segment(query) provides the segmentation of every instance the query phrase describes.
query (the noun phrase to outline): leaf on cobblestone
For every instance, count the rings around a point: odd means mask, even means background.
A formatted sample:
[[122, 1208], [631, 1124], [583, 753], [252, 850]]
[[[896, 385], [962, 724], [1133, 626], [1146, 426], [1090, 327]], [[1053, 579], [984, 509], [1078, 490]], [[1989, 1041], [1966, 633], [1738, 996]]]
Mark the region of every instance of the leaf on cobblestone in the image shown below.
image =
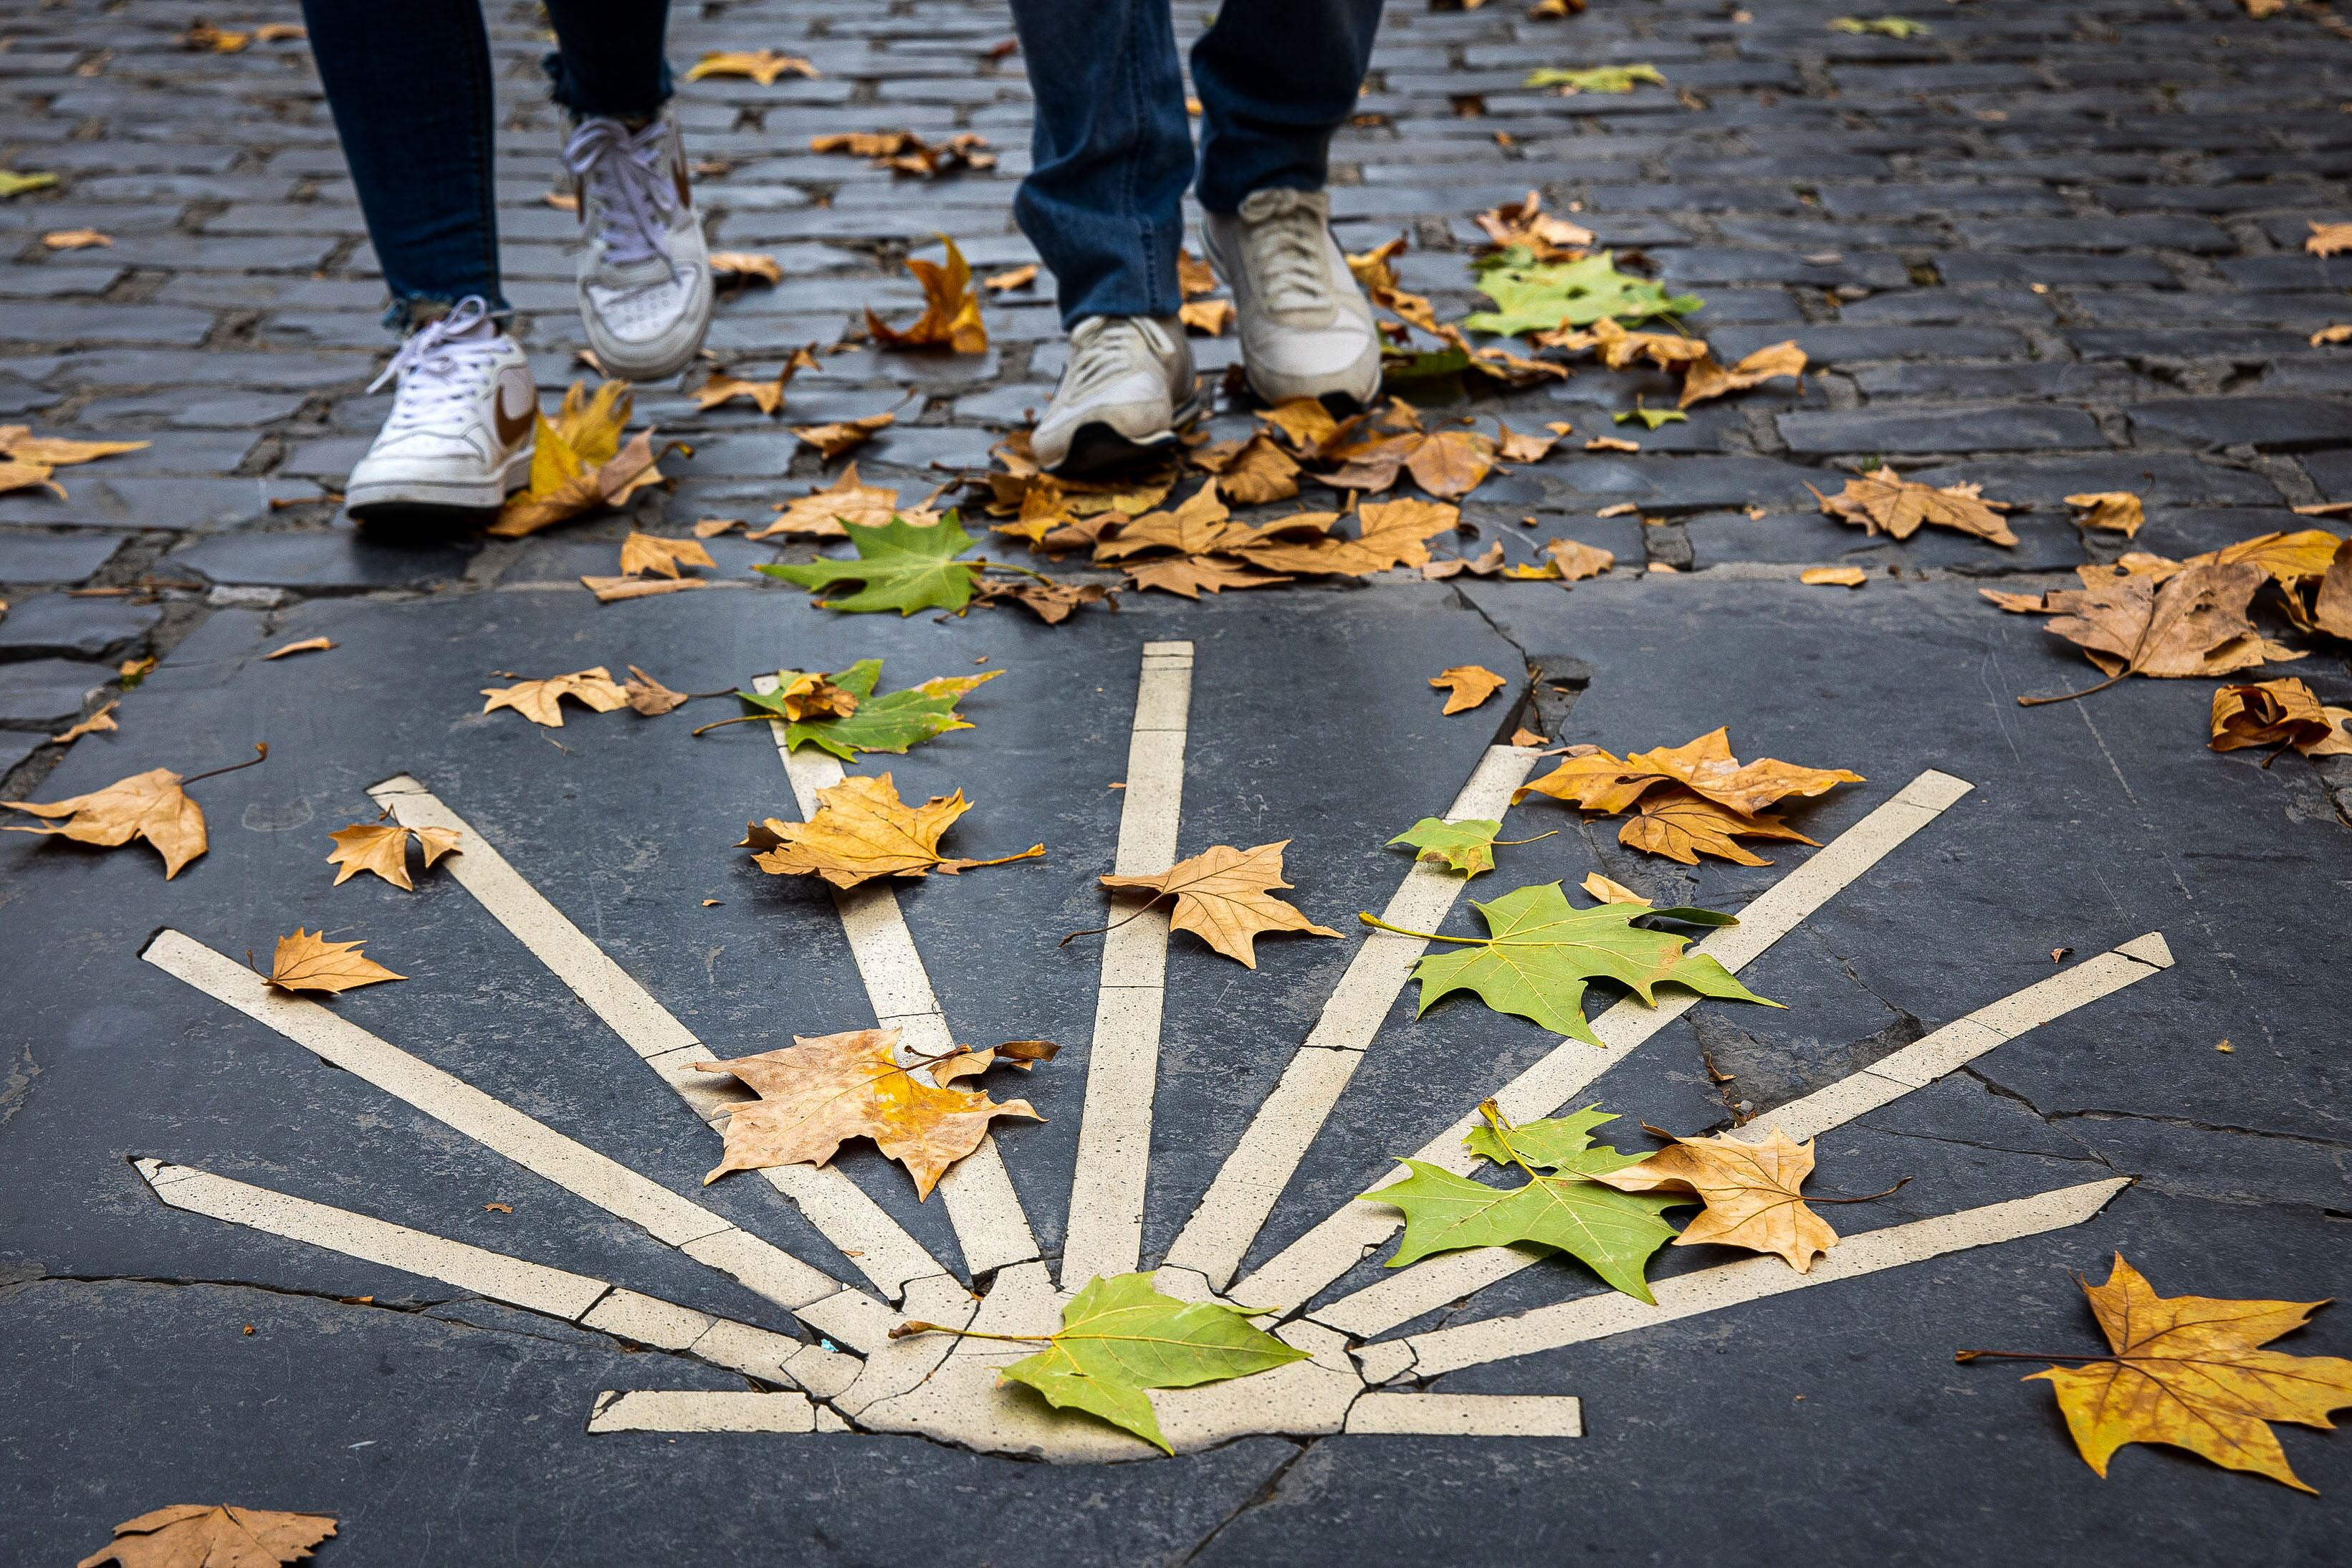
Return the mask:
[[92, 227], [47, 231], [40, 237], [44, 247], [54, 251], [70, 251], [98, 247], [112, 247], [112, 237]]
[[[1407, 237], [1401, 235], [1368, 252], [1347, 254], [1346, 260], [1352, 276], [1374, 306], [1389, 310], [1421, 330], [1433, 333], [1441, 330], [1429, 299], [1402, 289], [1391, 263], [1408, 247]], [[1294, 405], [1318, 401], [1311, 399], [1297, 399]]]
[[869, 307], [865, 313], [868, 331], [877, 346], [887, 348], [945, 348], [957, 354], [977, 354], [986, 352], [988, 339], [969, 265], [952, 238], [940, 235], [946, 256], [944, 265], [909, 256], [904, 263], [923, 289], [925, 310], [904, 331], [887, 326]]
[[1522, 85], [1531, 89], [1556, 87], [1564, 97], [1587, 92], [1608, 94], [1629, 94], [1640, 84], [1667, 86], [1667, 79], [1654, 64], [1639, 63], [1628, 65], [1613, 65], [1579, 69], [1545, 68], [1529, 72]]
[[1404, 468], [1426, 493], [1440, 500], [1457, 500], [1470, 494], [1491, 473], [1496, 448], [1493, 439], [1476, 431], [1455, 429], [1433, 433], [1424, 437], [1404, 459]]
[[[981, 1146], [996, 1117], [1041, 1119], [1026, 1100], [993, 1101], [984, 1090], [950, 1087], [996, 1064], [996, 1051], [960, 1049], [940, 1058], [900, 1060], [898, 1030], [876, 1027], [814, 1037], [795, 1036], [793, 1047], [732, 1059], [695, 1063], [698, 1071], [730, 1074], [757, 1093], [760, 1099], [728, 1109], [721, 1162], [704, 1178], [705, 1185], [731, 1172], [793, 1164], [825, 1165], [847, 1138], [870, 1138], [885, 1157], [903, 1164], [924, 1200], [951, 1166]], [[1030, 1063], [1016, 1056], [1006, 1058], [1025, 1068]]]
[[786, 364], [773, 380], [754, 381], [742, 379], [722, 371], [713, 373], [692, 394], [698, 409], [709, 410], [741, 397], [750, 400], [761, 414], [772, 416], [783, 408], [787, 384], [799, 367], [797, 357]]
[[339, 886], [362, 871], [372, 873], [405, 890], [415, 890], [406, 866], [406, 847], [412, 834], [417, 840], [428, 870], [442, 856], [457, 851], [462, 836], [456, 830], [437, 827], [411, 828], [396, 823], [352, 824], [329, 835], [336, 848], [326, 860], [341, 868], [332, 885]]
[[1189, 331], [1210, 337], [1219, 337], [1235, 321], [1235, 306], [1227, 299], [1187, 301], [1181, 304], [1178, 314], [1181, 325]]
[[11, 199], [25, 192], [55, 186], [58, 182], [55, 173], [0, 169], [0, 200]]
[[214, 26], [198, 17], [179, 36], [182, 46], [185, 49], [223, 54], [242, 53], [254, 40], [251, 31], [233, 31]]
[[1289, 499], [1298, 495], [1300, 465], [1263, 430], [1251, 437], [1215, 470], [1219, 476], [1216, 487], [1221, 495], [1237, 505], [1250, 506]]
[[611, 679], [607, 668], [596, 667], [544, 679], [526, 679], [508, 688], [480, 689], [487, 700], [481, 711], [486, 714], [502, 707], [515, 710], [534, 723], [546, 727], [563, 727], [565, 721], [559, 702], [567, 696], [595, 712], [609, 712], [629, 704], [625, 689]]
[[1621, 826], [1620, 842], [1627, 847], [1695, 866], [1702, 853], [1745, 866], [1764, 866], [1771, 863], [1736, 842], [1738, 837], [1761, 837], [1812, 844], [1816, 841], [1788, 826], [1779, 817], [1762, 813], [1743, 813], [1678, 786], [1643, 796], [1638, 812]]
[[1604, 251], [1576, 260], [1550, 263], [1537, 261], [1530, 251], [1517, 247], [1489, 260], [1478, 275], [1476, 288], [1495, 302], [1496, 310], [1473, 314], [1461, 323], [1468, 330], [1507, 335], [1549, 332], [1566, 327], [1589, 327], [1605, 317], [1629, 321], [1689, 313], [1702, 307], [1696, 296], [1670, 295], [1660, 283], [1616, 269], [1612, 253]]
[[333, 1516], [239, 1508], [226, 1505], [180, 1504], [157, 1510], [115, 1525], [110, 1543], [79, 1562], [76, 1568], [269, 1568], [310, 1559], [317, 1543], [336, 1534], [337, 1521]]
[[[1543, 547], [1548, 559], [1543, 564], [1549, 569], [1544, 575], [1565, 582], [1581, 581], [1599, 576], [1613, 568], [1617, 561], [1612, 552], [1586, 544], [1574, 539], [1559, 538], [1547, 542]], [[1521, 572], [1513, 575], [1528, 576], [1535, 574]]]
[[[726, 286], [742, 287], [755, 281], [769, 285], [780, 284], [782, 275], [781, 264], [772, 253], [719, 250], [709, 252], [708, 258], [714, 279]], [[797, 352], [792, 363], [787, 365], [784, 379], [796, 368], [817, 368], [812, 357], [804, 367], [799, 363], [809, 351]]]
[[898, 508], [896, 489], [863, 485], [854, 460], [832, 484], [793, 501], [775, 504], [776, 521], [746, 536], [756, 541], [782, 535], [801, 538], [846, 538], [845, 521], [880, 527], [896, 515], [916, 526], [928, 526], [937, 516]]
[[27, 426], [0, 425], [0, 455], [17, 462], [57, 468], [81, 464], [107, 457], [147, 448], [149, 441], [83, 441], [32, 436]]
[[1898, 39], [1932, 36], [1934, 28], [1928, 24], [1895, 16], [1884, 16], [1869, 19], [1849, 16], [1836, 18], [1828, 24], [1831, 30], [1852, 35], [1878, 35]]
[[629, 707], [638, 714], [650, 717], [662, 715], [673, 710], [690, 700], [689, 695], [669, 689], [637, 667], [632, 665], [627, 667], [631, 679], [622, 684]]
[[814, 79], [822, 74], [810, 61], [763, 47], [756, 52], [729, 51], [708, 52], [683, 74], [689, 82], [713, 77], [746, 77], [762, 87], [770, 86], [785, 74]]
[[98, 791], [50, 803], [5, 801], [0, 805], [48, 819], [65, 819], [60, 825], [37, 826], [9, 826], [4, 830], [58, 836], [73, 841], [110, 847], [144, 838], [164, 859], [167, 881], [209, 847], [205, 816], [198, 804], [183, 791], [184, 776], [160, 767], [121, 779]]
[[1502, 204], [1476, 215], [1474, 220], [1496, 251], [1522, 250], [1537, 263], [1581, 260], [1596, 238], [1592, 232], [1569, 220], [1543, 213], [1541, 193], [1531, 188], [1521, 202]]
[[1567, 758], [1553, 773], [1514, 791], [1514, 804], [1538, 793], [1607, 815], [1625, 810], [1653, 786], [1679, 784], [1737, 813], [1754, 814], [1790, 795], [1810, 799], [1843, 784], [1867, 782], [1849, 770], [1813, 768], [1767, 757], [1742, 764], [1731, 752], [1726, 726], [1676, 747], [1633, 752], [1622, 760], [1598, 748]]
[[1213, 293], [1220, 285], [1213, 265], [1206, 260], [1194, 256], [1186, 248], [1180, 247], [1177, 263], [1180, 297], [1185, 300], [1196, 300]]
[[1591, 1177], [1635, 1164], [1643, 1157], [1591, 1142], [1591, 1130], [1617, 1118], [1595, 1106], [1565, 1116], [1513, 1126], [1491, 1099], [1478, 1107], [1485, 1122], [1464, 1140], [1479, 1157], [1524, 1173], [1528, 1181], [1513, 1189], [1493, 1186], [1426, 1162], [1404, 1159], [1410, 1176], [1361, 1194], [1363, 1200], [1393, 1205], [1406, 1216], [1403, 1237], [1387, 1267], [1402, 1268], [1434, 1254], [1473, 1247], [1532, 1244], [1578, 1258], [1613, 1289], [1645, 1302], [1655, 1302], [1643, 1276], [1648, 1258], [1676, 1234], [1662, 1216], [1675, 1196], [1622, 1193]]
[[2252, 597], [2265, 579], [2263, 570], [2250, 562], [2190, 566], [2160, 582], [2149, 575], [2130, 575], [2096, 589], [2054, 590], [2045, 595], [2043, 608], [2055, 616], [2043, 628], [2080, 646], [2092, 662], [2113, 679], [2134, 674], [2166, 679], [2224, 675], [2274, 660], [2304, 657], [2263, 637], [2246, 615]]
[[1211, 550], [1239, 531], [1219, 493], [1219, 481], [1213, 479], [1172, 510], [1151, 511], [1127, 521], [1115, 535], [1097, 544], [1093, 557], [1097, 563], [1115, 563], [1148, 551], [1164, 550], [1196, 555]]
[[323, 940], [323, 931], [314, 934], [298, 927], [298, 931], [277, 941], [269, 983], [287, 991], [313, 991], [333, 994], [370, 984], [406, 978], [361, 954], [362, 941], [330, 942]]
[[1823, 513], [1864, 527], [1869, 536], [1884, 532], [1899, 541], [1908, 539], [1924, 525], [1934, 524], [2005, 546], [2015, 546], [2019, 541], [2000, 516], [2011, 505], [1981, 500], [1981, 485], [1974, 482], [1940, 488], [1904, 479], [1889, 466], [1848, 479], [1843, 490], [1834, 498], [1812, 489]]
[[615, 603], [667, 595], [677, 592], [707, 588], [709, 584], [706, 580], [692, 578], [656, 578], [604, 575], [583, 575], [580, 580], [583, 585], [590, 589], [600, 603]]
[[495, 522], [485, 531], [500, 538], [521, 537], [599, 507], [622, 505], [638, 490], [662, 481], [650, 430], [641, 431], [623, 444], [620, 438], [633, 403], [627, 382], [606, 381], [591, 399], [581, 382], [572, 384], [555, 421], [539, 416], [530, 485], [525, 491], [508, 500]]
[[2352, 250], [2352, 223], [2322, 223], [2314, 221], [2307, 224], [2311, 233], [2305, 242], [2304, 249], [2313, 255], [2326, 257]]
[[667, 538], [632, 531], [625, 538], [621, 548], [619, 569], [625, 574], [655, 574], [673, 578], [680, 577], [682, 565], [716, 567], [716, 563], [703, 544], [695, 540]]
[[2352, 323], [2333, 323], [2311, 334], [2308, 342], [2314, 348], [2352, 341]]
[[1432, 688], [1448, 691], [1449, 695], [1442, 710], [1444, 716], [1478, 708], [1507, 684], [1507, 679], [1477, 665], [1465, 665], [1448, 668], [1427, 682]]
[[1136, 589], [1157, 589], [1197, 600], [1202, 590], [1214, 595], [1229, 588], [1241, 589], [1272, 586], [1295, 580], [1289, 576], [1265, 574], [1238, 563], [1212, 556], [1176, 556], [1135, 563], [1123, 567]]
[[1622, 1192], [1689, 1191], [1706, 1205], [1675, 1239], [1676, 1247], [1716, 1244], [1780, 1256], [1801, 1275], [1809, 1272], [1813, 1260], [1839, 1243], [1835, 1231], [1802, 1202], [1801, 1186], [1815, 1164], [1814, 1142], [1799, 1144], [1777, 1129], [1751, 1142], [1726, 1134], [1696, 1139], [1676, 1138], [1674, 1144], [1622, 1170], [1593, 1173], [1591, 1179]]
[[2223, 686], [2214, 690], [2210, 711], [2210, 750], [2225, 752], [2255, 747], [2290, 747], [2305, 756], [2352, 755], [2352, 710], [2325, 706], [2300, 679], [2286, 678], [2261, 682]]
[[2023, 1360], [2079, 1360], [2081, 1366], [2047, 1368], [2024, 1379], [2051, 1383], [2080, 1456], [2104, 1479], [2115, 1452], [2131, 1443], [2179, 1447], [2226, 1468], [2263, 1475], [2305, 1492], [2316, 1491], [2295, 1475], [2270, 1422], [2284, 1421], [2331, 1430], [2330, 1413], [2352, 1404], [2352, 1360], [2263, 1350], [2270, 1342], [2305, 1326], [2322, 1302], [2161, 1296], [2118, 1252], [2105, 1284], [2077, 1279], [2113, 1354], [2061, 1358], [2004, 1352], [1961, 1351], [1955, 1358], [1967, 1363], [1987, 1354]]
[[1115, 611], [1117, 597], [1108, 586], [1094, 583], [1078, 584], [999, 578], [982, 580], [974, 603], [987, 605], [1003, 601], [1016, 602], [1037, 616], [1046, 625], [1058, 625], [1081, 606], [1108, 602]]
[[1444, 866], [1471, 877], [1494, 869], [1493, 846], [1500, 830], [1499, 820], [1468, 819], [1451, 821], [1427, 816], [1388, 842], [1390, 846], [1407, 845], [1417, 848], [1416, 859]]
[[1640, 906], [1645, 908], [1652, 907], [1652, 900], [1622, 884], [1595, 870], [1587, 874], [1579, 886], [1589, 895], [1602, 904], [1615, 903]]
[[974, 132], [961, 132], [938, 143], [929, 143], [911, 130], [876, 133], [834, 133], [813, 137], [809, 148], [819, 154], [845, 154], [867, 158], [876, 166], [925, 178], [964, 170], [983, 171], [995, 167], [997, 160], [985, 138]]
[[1868, 580], [1868, 574], [1859, 566], [1806, 568], [1800, 572], [1799, 580], [1804, 585], [1826, 585], [1861, 588]]
[[865, 752], [905, 753], [909, 746], [951, 731], [974, 727], [956, 710], [962, 695], [1006, 672], [999, 668], [976, 676], [935, 678], [914, 687], [874, 696], [883, 661], [868, 658], [831, 675], [780, 670], [776, 689], [764, 694], [740, 690], [734, 694], [752, 710], [751, 716], [785, 720], [787, 751], [811, 744], [847, 763]]
[[[112, 715], [119, 706], [118, 700], [110, 700], [89, 717], [72, 725], [63, 731], [50, 736], [49, 743], [68, 745], [88, 734], [118, 731], [121, 727]], [[5, 605], [0, 605], [0, 610], [5, 610]]]
[[880, 431], [895, 423], [895, 412], [886, 411], [851, 420], [808, 426], [787, 427], [795, 437], [818, 450], [826, 461], [863, 446]]
[[47, 465], [0, 459], [0, 495], [19, 489], [38, 488], [49, 489], [60, 500], [68, 499], [66, 490], [51, 478], [53, 469]]
[[1513, 431], [1497, 418], [1498, 436], [1495, 455], [1505, 462], [1522, 463], [1540, 462], [1548, 456], [1559, 438], [1556, 436], [1547, 437]]
[[1034, 1388], [1056, 1408], [1075, 1408], [1100, 1417], [1172, 1454], [1145, 1389], [1191, 1387], [1244, 1376], [1306, 1359], [1308, 1354], [1249, 1324], [1250, 1310], [1213, 1301], [1185, 1301], [1159, 1293], [1152, 1275], [1139, 1272], [1090, 1279], [1063, 1309], [1061, 1330], [1048, 1337], [1048, 1348], [1001, 1369], [1001, 1378]]
[[315, 637], [287, 643], [262, 657], [267, 660], [274, 660], [306, 652], [331, 650], [340, 645], [326, 637]]
[[[2309, 624], [2316, 630], [2352, 642], [2352, 540], [2347, 540], [2337, 547], [2320, 582], [2309, 615]], [[2296, 599], [2291, 589], [2290, 600]]]
[[948, 874], [1043, 856], [1042, 843], [1016, 855], [984, 860], [943, 856], [938, 840], [971, 806], [960, 790], [947, 797], [934, 796], [918, 806], [900, 800], [890, 773], [877, 776], [855, 775], [817, 793], [818, 809], [810, 822], [792, 824], [774, 817], [751, 826], [740, 846], [755, 848], [754, 863], [772, 876], [814, 875], [842, 889], [884, 876], [922, 878], [934, 870]]
[[1283, 858], [1289, 839], [1243, 849], [1217, 845], [1157, 876], [1102, 876], [1098, 882], [1114, 892], [1149, 893], [1151, 902], [1167, 896], [1175, 900], [1171, 922], [1174, 930], [1197, 934], [1215, 951], [1255, 970], [1255, 939], [1269, 932], [1293, 931], [1336, 938], [1339, 931], [1315, 924], [1291, 904], [1274, 896], [1273, 889], [1292, 888], [1284, 879]]
[[2091, 529], [2122, 533], [2126, 540], [2134, 537], [2146, 521], [2142, 500], [2136, 493], [2125, 491], [2073, 493], [2063, 498], [2066, 505], [2078, 510], [2077, 523]]
[[850, 582], [860, 586], [845, 597], [817, 600], [820, 606], [851, 614], [897, 609], [903, 616], [931, 606], [961, 614], [971, 602], [979, 568], [955, 559], [975, 543], [952, 511], [929, 527], [915, 527], [896, 517], [878, 526], [845, 522], [844, 529], [858, 555], [855, 562], [822, 560], [808, 563], [772, 563], [756, 566], [758, 572], [816, 591]]
[[1687, 421], [1687, 416], [1677, 410], [1650, 409], [1638, 404], [1634, 409], [1615, 412], [1612, 416], [1613, 424], [1622, 425], [1639, 420], [1648, 431], [1654, 432], [1667, 423]]
[[1792, 339], [1755, 351], [1727, 368], [1720, 365], [1710, 355], [1702, 357], [1687, 368], [1677, 405], [1683, 408], [1737, 391], [1748, 389], [1777, 378], [1791, 378], [1801, 384], [1809, 358]]
[[1034, 283], [1039, 274], [1039, 265], [1032, 263], [982, 279], [982, 287], [992, 292], [1002, 293], [1030, 287]]

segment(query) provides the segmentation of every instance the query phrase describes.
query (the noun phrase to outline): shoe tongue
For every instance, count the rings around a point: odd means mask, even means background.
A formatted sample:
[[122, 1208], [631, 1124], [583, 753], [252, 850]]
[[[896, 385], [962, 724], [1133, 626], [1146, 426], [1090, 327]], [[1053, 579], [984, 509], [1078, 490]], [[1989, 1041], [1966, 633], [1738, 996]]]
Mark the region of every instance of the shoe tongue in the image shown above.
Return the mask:
[[1239, 206], [1239, 216], [1255, 223], [1277, 216], [1301, 211], [1321, 215], [1328, 210], [1328, 195], [1322, 192], [1310, 192], [1281, 187], [1269, 187], [1251, 194]]

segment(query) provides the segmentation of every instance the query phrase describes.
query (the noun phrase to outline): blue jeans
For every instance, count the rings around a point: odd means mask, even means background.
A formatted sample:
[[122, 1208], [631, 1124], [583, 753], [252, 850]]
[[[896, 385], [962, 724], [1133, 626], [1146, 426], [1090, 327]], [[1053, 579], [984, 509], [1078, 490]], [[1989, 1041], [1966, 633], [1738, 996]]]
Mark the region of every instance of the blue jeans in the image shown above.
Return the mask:
[[[1195, 167], [1169, 0], [1010, 0], [1034, 96], [1033, 170], [1015, 196], [1015, 218], [1055, 277], [1065, 326], [1092, 315], [1174, 316], [1181, 302], [1175, 263], [1181, 238], [1181, 199]], [[1205, 210], [1229, 216], [1254, 191], [1272, 187], [1318, 190], [1325, 184], [1329, 138], [1351, 113], [1372, 51], [1382, 0], [1223, 0], [1213, 25], [1193, 47], [1191, 72], [1203, 111], [1196, 192]]]
[[[495, 117], [492, 65], [479, 0], [303, 0], [309, 39], [392, 301], [386, 324], [404, 331], [467, 296], [479, 296], [500, 316], [509, 311], [500, 289], [493, 157]], [[662, 54], [667, 0], [544, 0], [559, 42], [546, 61], [554, 100], [575, 115], [649, 116], [668, 99], [672, 83]]]

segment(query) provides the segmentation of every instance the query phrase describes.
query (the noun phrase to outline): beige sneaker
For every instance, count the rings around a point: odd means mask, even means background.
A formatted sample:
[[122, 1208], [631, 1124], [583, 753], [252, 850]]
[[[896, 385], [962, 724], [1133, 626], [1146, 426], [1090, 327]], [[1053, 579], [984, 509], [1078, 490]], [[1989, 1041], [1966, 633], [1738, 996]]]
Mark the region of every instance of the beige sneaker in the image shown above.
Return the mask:
[[1370, 306], [1349, 270], [1344, 254], [1328, 230], [1328, 194], [1271, 187], [1250, 195], [1234, 216], [1206, 215], [1202, 238], [1215, 268], [1234, 295], [1244, 369], [1252, 388], [1269, 404], [1302, 397], [1342, 396], [1362, 406], [1374, 400], [1381, 380], [1381, 348]]
[[1192, 357], [1180, 322], [1173, 318], [1097, 316], [1083, 320], [1070, 333], [1070, 358], [1047, 409], [1032, 435], [1032, 450], [1042, 468], [1077, 475], [1114, 468], [1175, 443], [1181, 431], [1198, 420], [1206, 406], [1198, 395]]

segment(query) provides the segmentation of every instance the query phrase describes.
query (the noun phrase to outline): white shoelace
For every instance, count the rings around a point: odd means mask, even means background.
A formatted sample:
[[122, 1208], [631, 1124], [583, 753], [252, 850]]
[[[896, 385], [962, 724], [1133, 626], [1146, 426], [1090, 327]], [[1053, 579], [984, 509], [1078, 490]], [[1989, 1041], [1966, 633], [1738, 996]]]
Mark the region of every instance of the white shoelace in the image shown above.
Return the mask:
[[1071, 336], [1072, 357], [1055, 399], [1066, 403], [1083, 403], [1105, 385], [1144, 366], [1159, 370], [1166, 344], [1149, 318], [1097, 317], [1082, 321]]
[[[1320, 214], [1297, 192], [1278, 189], [1257, 193], [1245, 206], [1246, 240], [1254, 270], [1265, 292], [1266, 308], [1277, 312], [1328, 309], [1333, 302], [1325, 245], [1325, 223]], [[1247, 206], [1263, 206], [1262, 216], [1250, 214]]]
[[506, 351], [499, 336], [457, 341], [487, 321], [489, 310], [484, 299], [469, 295], [441, 319], [413, 333], [366, 390], [373, 394], [389, 382], [397, 382], [394, 405], [386, 427], [402, 429], [437, 424], [478, 396]]
[[668, 247], [668, 230], [679, 206], [675, 183], [666, 164], [667, 121], [657, 117], [634, 133], [618, 119], [589, 118], [580, 123], [563, 148], [563, 162], [598, 205], [605, 260], [620, 267], [657, 259], [675, 271]]

